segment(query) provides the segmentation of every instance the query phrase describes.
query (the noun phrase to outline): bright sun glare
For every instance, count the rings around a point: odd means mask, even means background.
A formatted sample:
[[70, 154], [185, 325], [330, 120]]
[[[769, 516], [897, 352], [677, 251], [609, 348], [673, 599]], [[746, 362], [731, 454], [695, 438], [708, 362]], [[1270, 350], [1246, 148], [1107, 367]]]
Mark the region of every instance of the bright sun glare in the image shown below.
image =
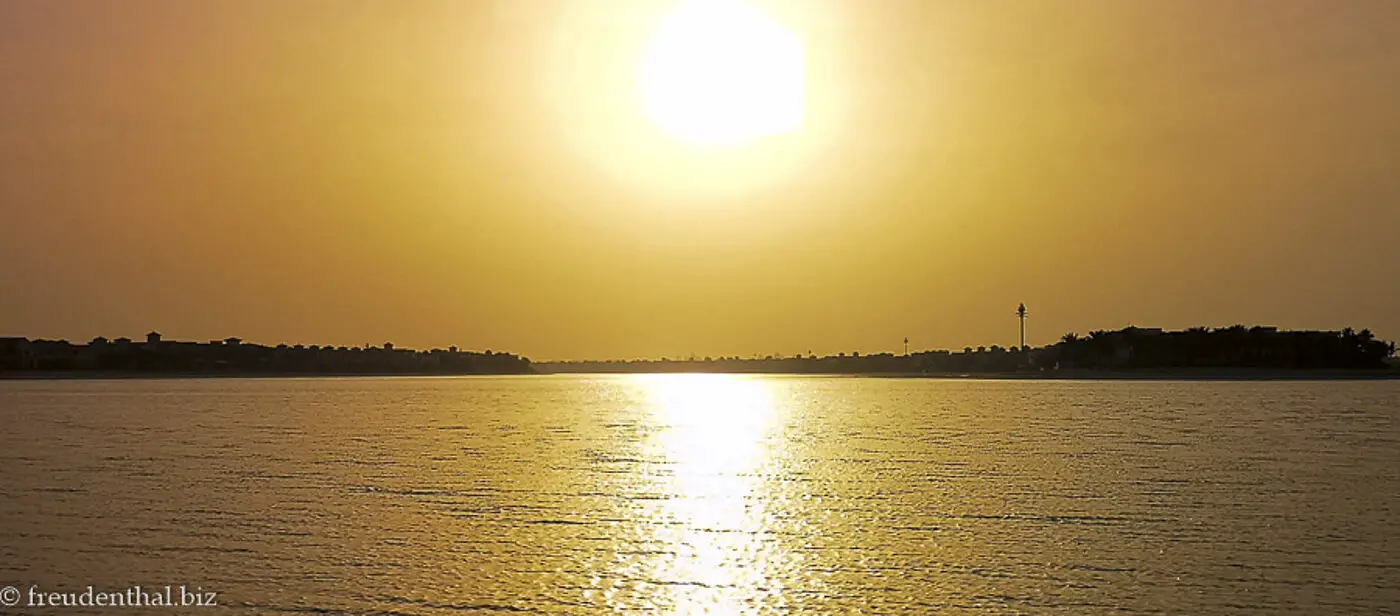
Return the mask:
[[762, 137], [793, 132], [802, 127], [804, 104], [804, 60], [801, 39], [756, 8], [739, 0], [689, 0], [665, 17], [650, 41], [642, 60], [640, 86], [643, 108], [651, 120], [680, 139], [698, 145], [723, 146], [741, 145]]
[[770, 448], [774, 431], [783, 425], [774, 385], [763, 380], [731, 375], [708, 374], [640, 375], [634, 380], [645, 388], [658, 430], [653, 433], [647, 458], [663, 461], [656, 491], [667, 496], [655, 501], [656, 518], [666, 522], [654, 525], [654, 541], [665, 546], [657, 552], [668, 555], [652, 563], [652, 579], [691, 579], [697, 583], [661, 587], [674, 605], [674, 615], [754, 613], [763, 602], [782, 597], [782, 583], [775, 581], [775, 572], [792, 565], [791, 559], [772, 538], [775, 527], [765, 504], [772, 495], [765, 479], [778, 452]]

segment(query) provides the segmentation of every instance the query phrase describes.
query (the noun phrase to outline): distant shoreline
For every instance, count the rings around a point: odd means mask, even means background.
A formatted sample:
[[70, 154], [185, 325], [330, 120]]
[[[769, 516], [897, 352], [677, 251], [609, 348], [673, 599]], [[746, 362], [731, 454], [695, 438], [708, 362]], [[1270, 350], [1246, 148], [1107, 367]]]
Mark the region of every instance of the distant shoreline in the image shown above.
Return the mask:
[[540, 374], [718, 374], [909, 379], [978, 380], [1069, 380], [1202, 381], [1281, 381], [1352, 380], [1400, 380], [1400, 369], [1391, 368], [1371, 369], [1282, 369], [1218, 368], [1090, 370], [1076, 369], [1012, 372], [964, 372], [950, 371], [928, 372], [772, 372], [750, 371], [602, 371], [587, 372], [552, 371], [545, 367], [540, 370]]
[[1390, 369], [1364, 370], [1291, 370], [1201, 369], [1170, 370], [1146, 369], [1109, 371], [1071, 370], [1036, 372], [933, 372], [929, 373], [871, 372], [743, 372], [739, 371], [677, 372], [644, 371], [580, 372], [542, 371], [532, 374], [510, 373], [412, 373], [396, 372], [335, 373], [183, 372], [79, 371], [32, 371], [0, 373], [0, 380], [19, 381], [104, 380], [275, 379], [318, 378], [459, 377], [590, 375], [703, 374], [909, 379], [976, 380], [1045, 380], [1078, 381], [1112, 380], [1125, 381], [1341, 381], [1400, 380], [1400, 370]]
[[954, 373], [872, 374], [859, 376], [882, 376], [890, 378], [929, 378], [979, 380], [1122, 380], [1145, 381], [1304, 381], [1327, 380], [1400, 380], [1400, 370], [1385, 369], [1369, 370], [1220, 370], [1198, 369], [1187, 370], [1058, 371], [1011, 373]]
[[362, 372], [340, 373], [317, 372], [313, 373], [231, 372], [216, 373], [212, 372], [149, 372], [127, 371], [23, 371], [0, 373], [0, 381], [10, 380], [15, 381], [108, 380], [175, 380], [214, 379], [278, 379], [341, 378], [432, 377], [523, 376], [533, 376], [535, 373], [439, 373], [417, 372]]

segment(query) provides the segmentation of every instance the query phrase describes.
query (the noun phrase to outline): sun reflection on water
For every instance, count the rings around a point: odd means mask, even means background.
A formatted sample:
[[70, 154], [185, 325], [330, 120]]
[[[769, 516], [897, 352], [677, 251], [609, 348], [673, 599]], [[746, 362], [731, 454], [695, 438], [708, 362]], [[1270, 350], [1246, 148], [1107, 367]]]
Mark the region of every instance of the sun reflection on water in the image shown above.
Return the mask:
[[667, 461], [657, 478], [665, 494], [654, 538], [666, 547], [667, 557], [657, 559], [650, 571], [673, 614], [729, 614], [752, 613], [781, 606], [784, 553], [773, 536], [773, 523], [762, 470], [772, 462], [771, 444], [779, 442], [771, 435], [777, 420], [771, 386], [760, 380], [734, 376], [688, 374], [640, 376], [651, 412], [660, 429], [652, 436], [653, 458]]

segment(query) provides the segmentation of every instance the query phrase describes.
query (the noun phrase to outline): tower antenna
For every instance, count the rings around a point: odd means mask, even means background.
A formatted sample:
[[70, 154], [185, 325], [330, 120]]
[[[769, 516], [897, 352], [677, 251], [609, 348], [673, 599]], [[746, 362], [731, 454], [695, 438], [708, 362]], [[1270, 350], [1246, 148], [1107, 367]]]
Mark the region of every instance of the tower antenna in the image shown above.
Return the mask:
[[1019, 350], [1024, 351], [1026, 347], [1025, 342], [1025, 321], [1028, 313], [1024, 303], [1020, 303], [1016, 313], [1020, 322], [1020, 343]]

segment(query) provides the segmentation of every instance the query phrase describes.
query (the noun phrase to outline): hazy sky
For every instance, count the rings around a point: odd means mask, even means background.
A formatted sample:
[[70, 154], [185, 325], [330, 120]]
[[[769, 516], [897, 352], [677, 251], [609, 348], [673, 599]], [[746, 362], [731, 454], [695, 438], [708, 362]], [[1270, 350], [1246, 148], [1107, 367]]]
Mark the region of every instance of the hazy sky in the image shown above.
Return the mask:
[[1294, 328], [1369, 327], [1387, 339], [1400, 332], [1400, 2], [1377, 1], [807, 1], [754, 2], [803, 40], [807, 73], [804, 131], [735, 149], [699, 150], [668, 141], [635, 112], [638, 53], [667, 3], [646, 1], [323, 0], [0, 0], [0, 334], [45, 337], [139, 336], [154, 328], [177, 340], [240, 336], [253, 341], [493, 348], [539, 359], [897, 350], [906, 335], [915, 349], [1016, 343], [1016, 303], [1030, 307], [1029, 343], [1047, 344], [1069, 330], [1258, 323]]

